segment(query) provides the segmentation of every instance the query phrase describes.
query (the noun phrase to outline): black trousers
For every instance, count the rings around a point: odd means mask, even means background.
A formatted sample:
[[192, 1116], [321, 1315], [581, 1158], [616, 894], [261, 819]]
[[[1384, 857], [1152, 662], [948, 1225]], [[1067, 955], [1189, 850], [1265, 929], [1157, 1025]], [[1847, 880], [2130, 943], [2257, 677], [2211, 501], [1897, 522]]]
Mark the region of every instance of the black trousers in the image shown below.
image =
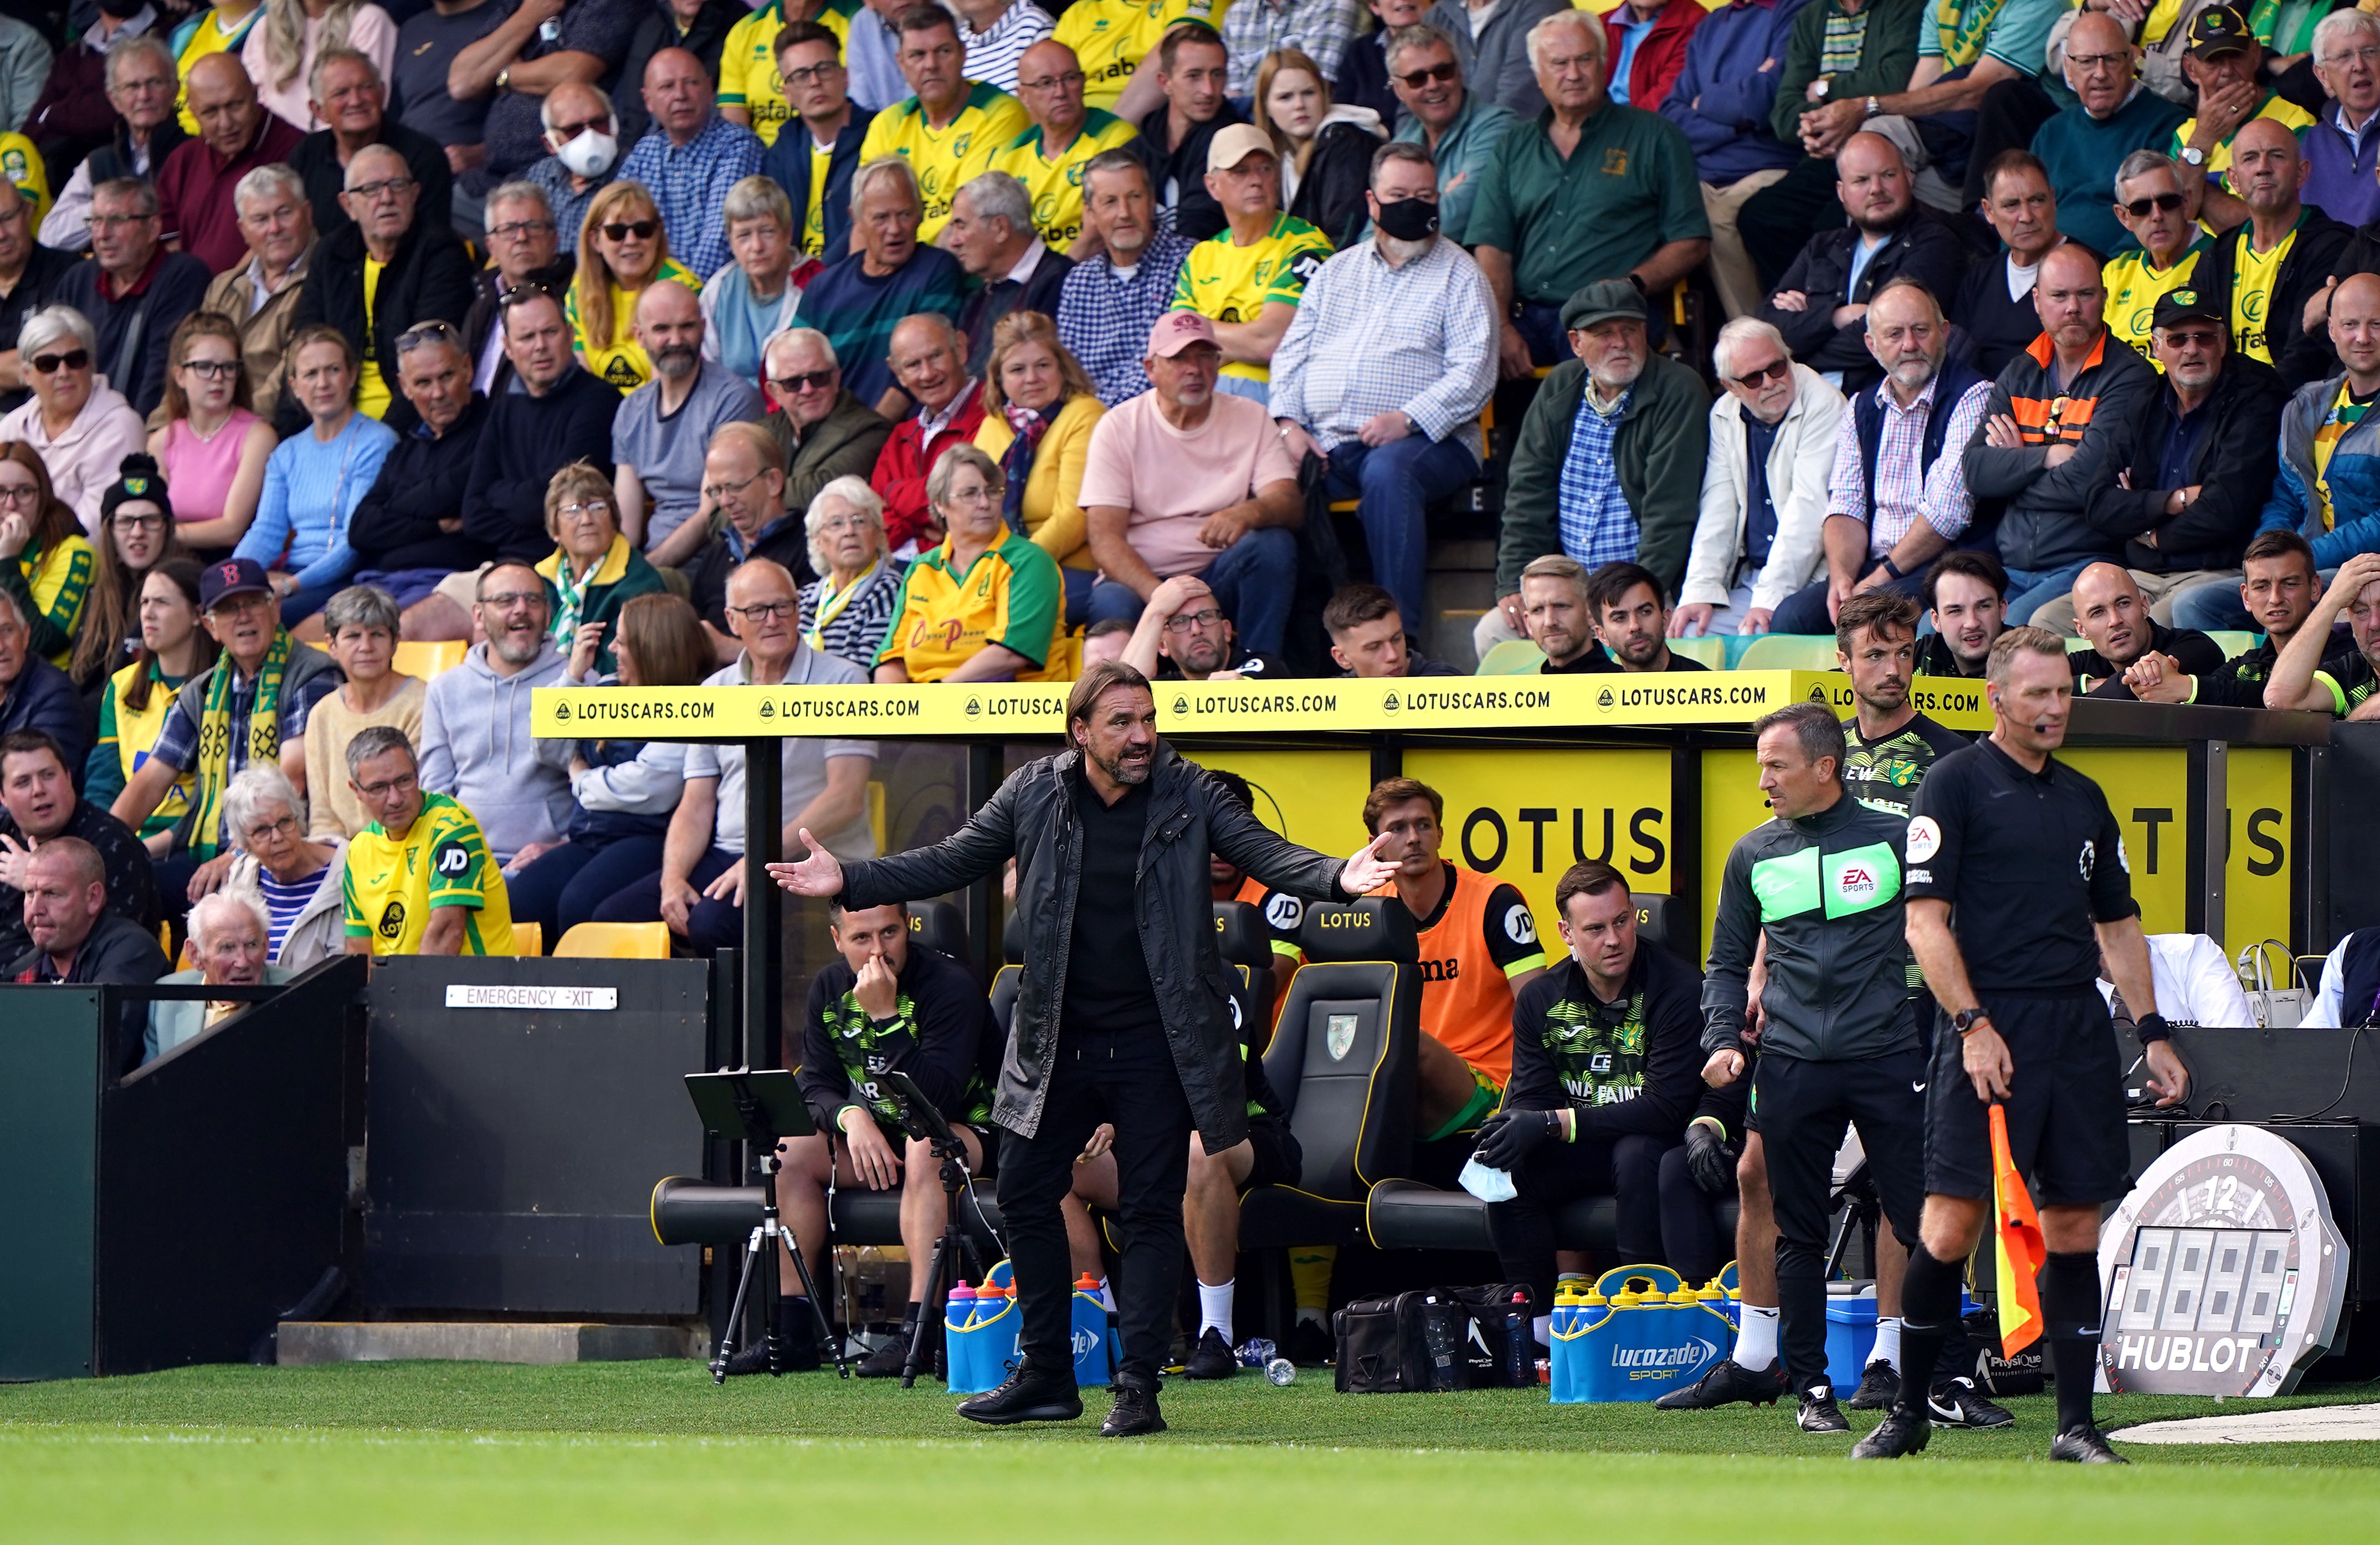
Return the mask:
[[1690, 1150], [1682, 1144], [1662, 1153], [1658, 1173], [1659, 1221], [1664, 1261], [1691, 1284], [1698, 1285], [1717, 1276], [1731, 1255], [1732, 1235], [1722, 1237], [1718, 1210], [1729, 1196], [1706, 1193], [1694, 1178], [1688, 1161]]
[[997, 1187], [1022, 1315], [1021, 1352], [1041, 1371], [1071, 1370], [1070, 1259], [1061, 1204], [1073, 1185], [1075, 1161], [1099, 1123], [1112, 1123], [1120, 1217], [1126, 1234], [1118, 1301], [1122, 1350], [1120, 1370], [1155, 1384], [1170, 1341], [1170, 1324], [1185, 1251], [1183, 1212], [1193, 1119], [1168, 1043], [1153, 1016], [1146, 1030], [1066, 1034], [1057, 1048], [1038, 1132], [1030, 1138], [1005, 1132]]
[[1989, 87], [1979, 103], [1962, 192], [1966, 210], [1973, 211], [1988, 194], [1983, 181], [1990, 163], [2006, 151], [2028, 149], [2035, 131], [2058, 112], [2058, 104], [2048, 92], [2030, 77], [2017, 77], [1998, 81]]
[[1618, 1204], [1617, 1247], [1623, 1264], [1663, 1263], [1658, 1178], [1662, 1152], [1671, 1144], [1669, 1137], [1633, 1135], [1611, 1140], [1541, 1144], [1514, 1173], [1515, 1198], [1488, 1206], [1489, 1233], [1508, 1281], [1526, 1283], [1533, 1294], [1533, 1313], [1550, 1313], [1555, 1286], [1557, 1239], [1553, 1215], [1561, 1205], [1586, 1197], [1610, 1195]]
[[1856, 1125], [1888, 1224], [1912, 1251], [1919, 1242], [1925, 1126], [1923, 1087], [1928, 1076], [1924, 1053], [1914, 1046], [1885, 1056], [1848, 1062], [1806, 1061], [1771, 1053], [1761, 1056], [1755, 1075], [1755, 1096], [1777, 1224], [1780, 1354], [1796, 1390], [1827, 1381], [1825, 1270], [1833, 1162], [1849, 1125]]

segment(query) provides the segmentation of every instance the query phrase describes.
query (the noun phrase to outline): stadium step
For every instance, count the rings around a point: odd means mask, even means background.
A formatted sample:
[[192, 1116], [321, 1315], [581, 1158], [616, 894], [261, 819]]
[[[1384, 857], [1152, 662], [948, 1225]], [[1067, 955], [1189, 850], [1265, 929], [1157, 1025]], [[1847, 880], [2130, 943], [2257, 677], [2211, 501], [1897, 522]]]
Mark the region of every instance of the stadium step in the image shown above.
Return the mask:
[[1428, 618], [1426, 651], [1469, 675], [1477, 668], [1472, 631], [1480, 615], [1495, 604], [1496, 542], [1488, 538], [1435, 541], [1429, 544], [1427, 573]]
[[547, 1323], [287, 1321], [278, 1325], [277, 1362], [284, 1367], [420, 1359], [552, 1365], [572, 1363], [703, 1357], [709, 1347], [702, 1332], [674, 1326], [565, 1322]]

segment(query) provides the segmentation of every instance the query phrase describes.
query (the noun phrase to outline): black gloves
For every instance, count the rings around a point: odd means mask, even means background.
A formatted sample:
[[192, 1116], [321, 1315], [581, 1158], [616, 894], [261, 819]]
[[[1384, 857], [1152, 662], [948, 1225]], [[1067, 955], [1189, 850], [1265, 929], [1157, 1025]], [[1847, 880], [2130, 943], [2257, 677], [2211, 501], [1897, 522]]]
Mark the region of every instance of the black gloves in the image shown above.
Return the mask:
[[1499, 1111], [1481, 1129], [1473, 1155], [1485, 1166], [1509, 1172], [1538, 1146], [1560, 1136], [1560, 1113], [1553, 1111]]
[[1737, 1189], [1736, 1173], [1737, 1156], [1709, 1122], [1695, 1122], [1685, 1130], [1689, 1169], [1697, 1186], [1713, 1196], [1726, 1196]]

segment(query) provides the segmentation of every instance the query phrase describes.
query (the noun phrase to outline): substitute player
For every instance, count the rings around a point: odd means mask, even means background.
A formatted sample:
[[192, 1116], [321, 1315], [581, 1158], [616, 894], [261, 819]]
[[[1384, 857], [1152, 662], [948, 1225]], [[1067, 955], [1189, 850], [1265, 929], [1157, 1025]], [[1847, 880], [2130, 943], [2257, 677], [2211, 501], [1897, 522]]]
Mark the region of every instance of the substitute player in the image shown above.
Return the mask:
[[1745, 1072], [1742, 1030], [1755, 948], [1766, 933], [1767, 969], [1755, 1095], [1779, 1240], [1776, 1269], [1783, 1358], [1803, 1432], [1847, 1432], [1828, 1375], [1825, 1282], [1832, 1165], [1848, 1125], [1856, 1125], [1891, 1230], [1906, 1247], [1917, 1239], [1925, 1072], [1902, 916], [1900, 845], [1907, 821], [1851, 798], [1842, 778], [1845, 730], [1824, 705], [1797, 702], [1755, 723], [1759, 784], [1775, 815], [1735, 844], [1724, 869], [1702, 1003], [1706, 1082], [1724, 1088]]
[[1548, 964], [1533, 918], [1516, 887], [1460, 868], [1439, 857], [1444, 835], [1442, 796], [1420, 781], [1399, 776], [1378, 784], [1367, 797], [1362, 815], [1381, 859], [1397, 865], [1392, 881], [1371, 894], [1399, 896], [1418, 921], [1423, 978], [1422, 1041], [1417, 1072], [1416, 1126], [1422, 1141], [1437, 1141], [1476, 1127], [1500, 1102], [1512, 1066], [1514, 998]]
[[509, 955], [515, 954], [506, 885], [473, 815], [454, 799], [420, 787], [416, 754], [402, 728], [374, 724], [357, 733], [345, 748], [351, 786], [374, 821], [348, 846], [343, 881], [345, 949], [357, 955]]
[[2031, 1178], [2047, 1255], [2039, 1285], [2059, 1417], [2052, 1460], [2122, 1464], [2092, 1421], [2102, 1301], [2095, 1255], [2101, 1204], [2126, 1192], [2129, 1168], [2121, 1066], [2107, 1006], [2095, 986], [2100, 956], [2126, 1002], [2141, 1009], [2136, 1026], [2160, 1105], [2180, 1101], [2189, 1083], [2159, 1013], [2119, 826], [2098, 785], [2051, 757], [2065, 736], [2073, 685], [2062, 639], [2041, 628], [2010, 628], [1995, 644], [1985, 679], [1996, 723], [1988, 740], [1942, 759], [1920, 789], [1906, 842], [1909, 942], [1942, 1011], [1926, 1086], [1925, 1206], [1904, 1283], [1903, 1393], [1886, 1420], [1852, 1448], [1853, 1458], [1895, 1457], [1924, 1449], [1931, 1429], [1914, 1393], [1926, 1389], [1943, 1343], [1959, 1322], [1961, 1268], [1979, 1240], [1994, 1191], [1988, 1108], [2002, 1105], [2015, 1168]]
[[1915, 792], [1937, 759], [1970, 745], [1969, 737], [1922, 714], [1908, 700], [1916, 671], [1918, 603], [1911, 598], [1879, 590], [1858, 593], [1844, 602], [1838, 618], [1838, 664], [1850, 677], [1854, 701], [1853, 717], [1845, 723], [1846, 756], [1840, 775], [1847, 790], [1864, 806], [1906, 819]]

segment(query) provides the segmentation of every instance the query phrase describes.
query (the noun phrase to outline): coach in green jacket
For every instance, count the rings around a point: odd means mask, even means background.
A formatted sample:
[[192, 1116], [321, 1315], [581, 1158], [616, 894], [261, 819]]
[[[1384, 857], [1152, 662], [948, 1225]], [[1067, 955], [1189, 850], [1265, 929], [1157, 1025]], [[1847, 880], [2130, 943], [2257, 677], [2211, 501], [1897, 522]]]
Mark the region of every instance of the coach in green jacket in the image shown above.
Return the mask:
[[1694, 371], [1648, 349], [1644, 299], [1626, 279], [1587, 284], [1563, 305], [1561, 320], [1576, 359], [1559, 365], [1546, 377], [1519, 430], [1510, 465], [1497, 567], [1500, 611], [1482, 622], [1482, 648], [1500, 639], [1525, 637], [1517, 602], [1521, 571], [1539, 556], [1563, 552], [1592, 568], [1607, 561], [1632, 560], [1651, 570], [1672, 598], [1681, 584], [1696, 520], [1707, 442], [1708, 396]]

